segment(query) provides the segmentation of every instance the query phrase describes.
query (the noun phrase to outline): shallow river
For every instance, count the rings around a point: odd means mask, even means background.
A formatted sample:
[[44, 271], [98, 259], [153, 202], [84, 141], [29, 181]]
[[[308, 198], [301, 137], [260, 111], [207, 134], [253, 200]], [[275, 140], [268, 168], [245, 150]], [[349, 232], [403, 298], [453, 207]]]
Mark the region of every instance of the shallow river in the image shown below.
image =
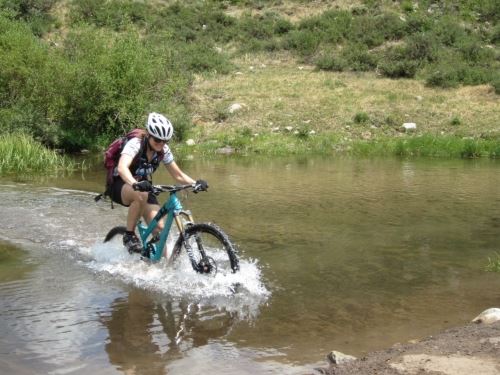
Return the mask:
[[[100, 169], [71, 176], [26, 182], [3, 178], [0, 185], [0, 373], [101, 374], [131, 373], [142, 374], [302, 374], [324, 363], [324, 357], [331, 349], [358, 356], [370, 351], [429, 335], [449, 327], [464, 324], [488, 307], [500, 307], [500, 275], [483, 271], [489, 260], [500, 254], [500, 161], [365, 160], [308, 158], [301, 159], [245, 159], [183, 162], [182, 167], [191, 175], [209, 180], [209, 193], [183, 195], [183, 205], [193, 211], [197, 221], [212, 221], [223, 227], [239, 247], [242, 269], [236, 276], [207, 278], [187, 268], [174, 271], [162, 265], [149, 265], [126, 253], [119, 242], [103, 245], [102, 239], [110, 227], [125, 223], [126, 209], [92, 200], [100, 189], [105, 174]], [[163, 171], [156, 174], [156, 183], [172, 183]], [[236, 293], [232, 285], [241, 284]]]

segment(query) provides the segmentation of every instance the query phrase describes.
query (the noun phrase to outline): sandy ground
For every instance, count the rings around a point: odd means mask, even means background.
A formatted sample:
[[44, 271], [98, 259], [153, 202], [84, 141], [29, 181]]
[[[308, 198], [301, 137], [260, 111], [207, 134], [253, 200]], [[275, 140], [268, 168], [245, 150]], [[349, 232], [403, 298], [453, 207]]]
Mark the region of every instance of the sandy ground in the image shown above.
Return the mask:
[[317, 369], [318, 373], [333, 375], [375, 375], [427, 374], [438, 375], [500, 375], [500, 321], [489, 324], [480, 324], [472, 323], [464, 327], [454, 328], [416, 342], [405, 344], [397, 344], [389, 349], [371, 353], [362, 358], [334, 364]]

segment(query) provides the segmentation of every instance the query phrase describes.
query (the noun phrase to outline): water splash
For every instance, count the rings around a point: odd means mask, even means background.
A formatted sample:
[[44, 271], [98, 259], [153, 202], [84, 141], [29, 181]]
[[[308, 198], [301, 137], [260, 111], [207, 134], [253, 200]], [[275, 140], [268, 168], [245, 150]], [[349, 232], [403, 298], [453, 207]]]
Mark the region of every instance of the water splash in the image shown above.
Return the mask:
[[[102, 229], [111, 227], [124, 218], [116, 216], [125, 214], [124, 210], [111, 210], [87, 203], [92, 200], [94, 194], [82, 191], [56, 188], [23, 187], [8, 185], [0, 185], [0, 197], [5, 201], [4, 216], [10, 219], [1, 223], [7, 229], [4, 237], [11, 240], [17, 238], [36, 239], [37, 243], [55, 255], [62, 255], [67, 258], [73, 258], [82, 265], [98, 273], [112, 277], [139, 288], [163, 294], [175, 299], [181, 299], [206, 306], [210, 305], [238, 315], [244, 318], [254, 318], [258, 313], [259, 307], [267, 301], [271, 294], [264, 284], [259, 264], [256, 260], [240, 259], [240, 271], [234, 274], [224, 274], [220, 272], [214, 277], [195, 273], [188, 261], [188, 256], [182, 253], [179, 264], [175, 267], [167, 266], [166, 262], [151, 264], [141, 261], [137, 254], [129, 255], [118, 239], [104, 244], [100, 242], [104, 236]], [[168, 248], [172, 249], [175, 238], [169, 238]]]
[[96, 272], [104, 272], [111, 276], [141, 288], [164, 294], [177, 299], [188, 299], [202, 305], [211, 305], [239, 315], [246, 318], [251, 318], [257, 315], [259, 306], [266, 302], [270, 295], [269, 291], [262, 282], [262, 276], [257, 261], [244, 259], [240, 260], [240, 272], [224, 274], [220, 272], [214, 276], [199, 274], [193, 271], [188, 259], [187, 255], [181, 255], [180, 262], [174, 267], [163, 260], [155, 264], [151, 264], [141, 260], [138, 254], [128, 254], [121, 244], [116, 241], [106, 243], [97, 243], [85, 253], [93, 259], [85, 263]]

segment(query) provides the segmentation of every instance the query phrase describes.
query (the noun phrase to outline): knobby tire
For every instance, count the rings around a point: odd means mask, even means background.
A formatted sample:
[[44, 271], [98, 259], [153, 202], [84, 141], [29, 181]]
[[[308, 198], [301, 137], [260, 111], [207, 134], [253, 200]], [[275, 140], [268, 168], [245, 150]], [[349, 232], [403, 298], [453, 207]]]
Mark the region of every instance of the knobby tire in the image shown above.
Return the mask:
[[107, 242], [111, 240], [117, 235], [124, 235], [126, 231], [126, 227], [124, 226], [117, 226], [113, 228], [112, 228], [105, 237], [104, 242]]
[[[206, 256], [214, 257], [218, 268], [223, 261], [222, 257], [226, 263], [228, 260], [231, 270], [233, 273], [239, 270], [239, 262], [234, 245], [231, 242], [227, 235], [217, 226], [211, 223], [201, 223], [189, 225], [184, 231], [184, 234], [179, 236], [173, 249], [171, 262], [175, 262], [178, 258], [184, 246], [185, 240], [189, 243], [195, 244], [197, 239], [203, 239], [208, 235], [212, 244], [205, 249], [201, 249], [197, 246], [192, 246], [193, 250], [194, 256], [200, 259]], [[217, 246], [211, 246], [217, 242]]]

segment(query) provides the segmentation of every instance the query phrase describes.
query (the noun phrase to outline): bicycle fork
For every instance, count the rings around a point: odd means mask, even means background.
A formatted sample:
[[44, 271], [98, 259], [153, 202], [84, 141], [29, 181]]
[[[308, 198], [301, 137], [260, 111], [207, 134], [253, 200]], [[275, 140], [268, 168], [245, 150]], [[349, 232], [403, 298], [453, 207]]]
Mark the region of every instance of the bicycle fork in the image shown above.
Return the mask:
[[[206, 255], [203, 246], [201, 238], [199, 236], [195, 236], [196, 243], [198, 247], [198, 250], [201, 256], [201, 260], [197, 262], [193, 249], [188, 240], [185, 231], [187, 227], [194, 224], [194, 221], [190, 211], [180, 211], [175, 213], [174, 214], [174, 219], [179, 230], [179, 235], [181, 238], [189, 258], [192, 266], [195, 271], [202, 273], [207, 273], [211, 271], [211, 269], [208, 264], [205, 260]], [[189, 220], [185, 223], [183, 223], [180, 217], [182, 215], [186, 216]]]

